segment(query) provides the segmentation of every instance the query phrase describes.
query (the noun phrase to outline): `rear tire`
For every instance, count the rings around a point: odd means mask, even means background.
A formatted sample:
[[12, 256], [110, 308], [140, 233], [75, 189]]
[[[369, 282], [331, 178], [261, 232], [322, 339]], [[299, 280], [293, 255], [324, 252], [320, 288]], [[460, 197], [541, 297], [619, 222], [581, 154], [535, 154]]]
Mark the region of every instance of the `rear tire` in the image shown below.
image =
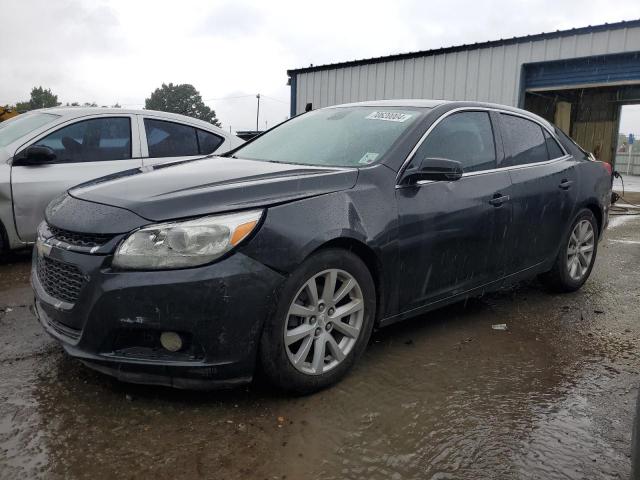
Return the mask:
[[541, 281], [552, 290], [558, 292], [570, 292], [578, 290], [590, 276], [597, 255], [598, 239], [598, 224], [591, 210], [583, 208], [576, 217], [563, 241], [552, 269], [548, 272], [540, 276]]
[[340, 249], [327, 249], [315, 253], [301, 264], [286, 281], [280, 293], [276, 310], [269, 321], [265, 325], [261, 339], [259, 355], [262, 369], [271, 383], [284, 390], [300, 394], [315, 392], [336, 383], [349, 371], [366, 348], [374, 324], [376, 305], [376, 292], [371, 274], [362, 260], [351, 252]]

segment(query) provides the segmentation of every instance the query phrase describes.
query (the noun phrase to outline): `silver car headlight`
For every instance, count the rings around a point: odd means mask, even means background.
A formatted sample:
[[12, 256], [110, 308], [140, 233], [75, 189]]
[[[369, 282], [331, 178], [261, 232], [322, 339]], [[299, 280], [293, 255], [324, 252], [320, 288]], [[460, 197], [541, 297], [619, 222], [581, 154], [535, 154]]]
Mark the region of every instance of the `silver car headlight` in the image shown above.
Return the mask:
[[152, 225], [139, 229], [128, 236], [117, 250], [113, 262], [113, 266], [123, 269], [153, 270], [158, 269], [174, 269], [192, 267], [209, 263], [233, 249], [256, 229], [263, 214], [262, 209], [231, 214], [208, 216], [181, 222], [172, 222]]

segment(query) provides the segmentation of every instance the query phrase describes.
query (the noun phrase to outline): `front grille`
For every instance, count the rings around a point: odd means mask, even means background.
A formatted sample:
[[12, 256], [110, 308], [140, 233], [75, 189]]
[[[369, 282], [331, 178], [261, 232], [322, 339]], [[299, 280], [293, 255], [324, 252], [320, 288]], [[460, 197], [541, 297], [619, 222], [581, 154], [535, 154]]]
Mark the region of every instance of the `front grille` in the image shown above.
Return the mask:
[[49, 230], [55, 239], [68, 244], [75, 246], [91, 248], [101, 246], [110, 240], [114, 236], [107, 234], [90, 234], [75, 232], [59, 228], [49, 225]]
[[75, 303], [78, 297], [85, 280], [79, 269], [75, 266], [54, 260], [48, 257], [42, 257], [38, 256], [36, 265], [38, 278], [42, 286], [46, 293], [55, 298], [70, 303]]

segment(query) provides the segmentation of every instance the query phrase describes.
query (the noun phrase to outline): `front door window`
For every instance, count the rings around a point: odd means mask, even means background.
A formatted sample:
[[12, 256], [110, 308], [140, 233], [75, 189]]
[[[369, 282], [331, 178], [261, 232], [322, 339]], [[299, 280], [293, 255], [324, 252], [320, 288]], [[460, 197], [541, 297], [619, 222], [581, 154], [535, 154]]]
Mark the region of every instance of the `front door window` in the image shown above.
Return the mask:
[[39, 140], [36, 144], [51, 147], [56, 154], [56, 163], [91, 162], [132, 159], [131, 144], [131, 132], [130, 119], [123, 117], [108, 117], [81, 121], [62, 128]]

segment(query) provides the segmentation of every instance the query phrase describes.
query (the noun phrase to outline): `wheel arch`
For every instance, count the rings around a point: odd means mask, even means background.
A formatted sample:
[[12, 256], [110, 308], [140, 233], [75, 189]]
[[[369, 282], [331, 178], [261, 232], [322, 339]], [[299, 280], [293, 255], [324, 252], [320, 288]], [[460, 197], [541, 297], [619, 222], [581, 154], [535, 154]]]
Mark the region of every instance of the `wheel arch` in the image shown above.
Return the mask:
[[588, 202], [590, 203], [585, 204], [583, 208], [585, 208], [591, 211], [596, 219], [597, 224], [598, 228], [598, 236], [602, 235], [603, 229], [603, 214], [602, 210], [597, 203], [593, 202]]

